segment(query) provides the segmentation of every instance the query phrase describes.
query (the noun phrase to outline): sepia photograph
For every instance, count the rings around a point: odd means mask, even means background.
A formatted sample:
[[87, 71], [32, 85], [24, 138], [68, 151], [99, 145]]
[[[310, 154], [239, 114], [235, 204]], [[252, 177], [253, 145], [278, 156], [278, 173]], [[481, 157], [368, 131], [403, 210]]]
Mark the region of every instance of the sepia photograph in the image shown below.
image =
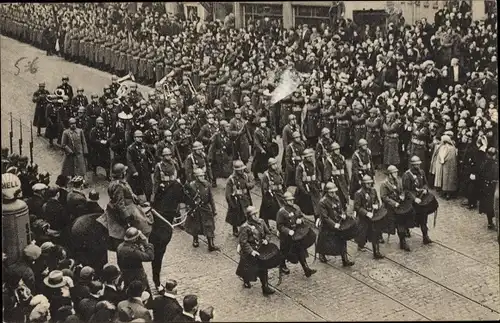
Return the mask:
[[13, 2], [0, 4], [0, 42], [2, 209], [2, 323], [97, 323], [362, 321], [500, 321], [500, 301], [497, 1], [493, 0], [377, 1], [343, 1], [149, 2]]

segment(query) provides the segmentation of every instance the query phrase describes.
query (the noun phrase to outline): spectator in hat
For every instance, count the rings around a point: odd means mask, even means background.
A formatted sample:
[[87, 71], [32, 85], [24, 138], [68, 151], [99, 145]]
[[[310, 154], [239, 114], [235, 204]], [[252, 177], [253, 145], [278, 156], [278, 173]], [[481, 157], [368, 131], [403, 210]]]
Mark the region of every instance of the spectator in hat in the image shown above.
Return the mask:
[[449, 199], [456, 192], [457, 188], [457, 150], [452, 141], [451, 137], [445, 134], [441, 137], [441, 141], [434, 153], [432, 157], [430, 172], [435, 175], [434, 182], [434, 187], [442, 191], [444, 198]]
[[39, 323], [43, 323], [47, 322], [49, 313], [50, 304], [48, 299], [44, 295], [41, 294], [34, 296], [31, 300], [29, 305], [33, 308], [28, 316], [29, 322]]
[[96, 307], [97, 303], [101, 300], [101, 293], [103, 286], [99, 281], [91, 281], [89, 285], [89, 294], [78, 303], [75, 308], [78, 316], [82, 320], [86, 322], [90, 319], [95, 312]]
[[64, 205], [60, 201], [60, 189], [57, 187], [49, 187], [47, 190], [45, 195], [47, 199], [42, 208], [43, 210], [43, 214], [42, 219], [50, 224], [51, 229], [61, 232], [61, 234], [58, 241], [67, 241], [66, 239], [69, 237], [70, 219], [66, 212]]
[[116, 266], [109, 264], [105, 265], [101, 274], [104, 285], [103, 293], [101, 299], [108, 301], [116, 305], [120, 302], [126, 299], [126, 295], [122, 288], [123, 287], [123, 283], [121, 279], [121, 274], [119, 270]]
[[182, 313], [183, 310], [182, 307], [176, 298], [177, 292], [177, 282], [174, 280], [167, 280], [165, 283], [163, 292], [153, 300], [151, 307], [152, 307], [153, 311], [154, 322], [160, 323], [161, 322], [173, 322], [173, 319]]
[[190, 294], [191, 295], [186, 295], [183, 300], [183, 309], [182, 313], [178, 314], [173, 320], [175, 322], [195, 322], [196, 320], [195, 318], [198, 311], [198, 298], [196, 295]]
[[43, 210], [43, 206], [46, 200], [45, 192], [48, 188], [47, 185], [41, 183], [37, 183], [32, 186], [33, 192], [33, 196], [29, 197], [26, 201], [30, 215], [32, 215], [31, 219], [35, 220], [36, 219], [42, 219], [44, 214]]
[[100, 197], [99, 193], [95, 190], [91, 190], [88, 195], [88, 199], [86, 203], [85, 211], [86, 213], [84, 214], [95, 214], [93, 213], [99, 214], [103, 214], [104, 212], [103, 208], [98, 204]]
[[94, 281], [95, 277], [95, 271], [92, 267], [84, 266], [80, 271], [76, 273], [78, 278], [75, 285], [71, 290], [71, 297], [74, 303], [74, 304], [78, 304], [82, 299], [89, 297], [90, 291], [90, 284]]
[[49, 309], [51, 317], [58, 318], [58, 311], [60, 307], [67, 306], [72, 306], [72, 302], [70, 297], [63, 296], [62, 288], [67, 286], [67, 281], [64, 277], [62, 271], [58, 270], [52, 270], [49, 274], [44, 280], [45, 289], [43, 293], [49, 301], [50, 305], [50, 309]]
[[31, 291], [36, 292], [37, 290], [36, 288], [35, 273], [33, 269], [35, 262], [40, 256], [42, 252], [40, 247], [34, 244], [30, 244], [24, 248], [22, 254], [17, 261], [9, 266], [8, 269], [9, 272], [21, 278], [25, 284]]
[[87, 201], [87, 197], [83, 191], [84, 179], [82, 176], [74, 176], [71, 180], [72, 189], [68, 193], [66, 208], [69, 216], [73, 220], [86, 213], [85, 212]]
[[110, 302], [105, 300], [101, 300], [96, 304], [94, 313], [88, 322], [91, 323], [110, 323], [114, 322], [116, 315], [116, 305]]
[[[152, 320], [151, 314], [144, 304], [144, 299], [147, 299], [146, 295], [143, 294], [145, 291], [144, 287], [141, 281], [134, 281], [129, 284], [126, 293], [127, 299], [118, 303], [117, 308], [118, 312], [126, 312], [129, 319], [129, 321], [136, 319], [143, 319], [147, 321], [147, 322], [151, 322]], [[124, 321], [121, 317], [119, 321]], [[128, 308], [129, 310], [124, 310]]]

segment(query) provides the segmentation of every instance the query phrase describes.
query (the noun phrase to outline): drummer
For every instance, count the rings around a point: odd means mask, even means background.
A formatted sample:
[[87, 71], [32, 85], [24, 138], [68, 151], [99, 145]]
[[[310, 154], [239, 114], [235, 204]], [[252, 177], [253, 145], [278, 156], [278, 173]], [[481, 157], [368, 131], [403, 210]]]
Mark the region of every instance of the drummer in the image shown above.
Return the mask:
[[262, 180], [261, 190], [262, 194], [262, 200], [260, 210], [261, 217], [270, 229], [269, 220], [276, 221], [276, 215], [282, 203], [283, 194], [285, 190], [284, 187], [284, 180], [278, 164], [277, 159], [271, 157], [268, 160], [268, 170], [265, 171]]
[[346, 267], [354, 265], [354, 262], [348, 259], [347, 250], [347, 241], [344, 236], [340, 235], [340, 229], [342, 224], [347, 220], [347, 216], [343, 210], [340, 200], [336, 193], [338, 189], [334, 183], [329, 182], [325, 186], [326, 195], [321, 198], [319, 205], [319, 218], [317, 221], [317, 225], [319, 228], [319, 232], [316, 251], [319, 255], [319, 260], [324, 263], [328, 261], [325, 255], [331, 255], [335, 256], [340, 255], [342, 259], [343, 266]]
[[285, 258], [280, 268], [281, 272], [284, 274], [289, 274], [290, 272], [286, 265], [286, 260], [292, 263], [300, 263], [304, 271], [305, 276], [309, 277], [318, 271], [314, 269], [309, 268], [306, 259], [308, 256], [308, 252], [301, 243], [301, 241], [294, 241], [292, 238], [296, 232], [297, 227], [305, 226], [303, 214], [298, 206], [294, 204], [294, 199], [293, 194], [287, 191], [282, 195], [285, 203], [279, 210], [277, 214], [277, 228], [279, 232], [280, 244], [280, 250]]
[[373, 219], [381, 207], [377, 192], [373, 186], [374, 182], [372, 178], [368, 175], [364, 175], [361, 181], [362, 187], [354, 194], [354, 210], [356, 213], [358, 220], [358, 234], [355, 240], [357, 241], [359, 251], [363, 251], [366, 241], [372, 241], [374, 259], [381, 259], [385, 257], [380, 253], [379, 244], [379, 239], [381, 232], [379, 226], [375, 225]]
[[240, 260], [236, 272], [237, 275], [243, 279], [245, 288], [251, 288], [251, 282], [257, 281], [257, 277], [260, 279], [262, 287], [262, 291], [264, 295], [269, 295], [275, 293], [275, 290], [270, 287], [268, 283], [268, 270], [260, 267], [258, 261], [259, 252], [257, 251], [261, 245], [267, 245], [268, 243], [267, 237], [271, 234], [264, 221], [259, 218], [257, 210], [254, 206], [248, 206], [246, 210], [247, 221], [240, 227], [238, 248], [240, 255]]
[[[414, 202], [417, 205], [421, 203], [422, 201], [419, 196], [425, 196], [428, 192], [428, 186], [426, 176], [423, 170], [421, 170], [420, 166], [422, 163], [421, 159], [417, 156], [413, 156], [410, 160], [410, 168], [404, 173], [402, 177], [402, 181], [403, 189]], [[428, 214], [421, 213], [416, 206], [415, 208], [416, 214], [416, 225], [420, 226], [422, 232], [423, 238], [423, 244], [429, 244], [433, 242], [429, 237], [427, 224]]]
[[410, 205], [408, 209], [401, 214], [398, 214], [397, 210], [407, 199], [400, 179], [398, 175], [398, 168], [391, 164], [387, 169], [387, 177], [385, 181], [381, 183], [380, 190], [380, 197], [387, 210], [392, 213], [391, 220], [387, 227], [387, 233], [394, 234], [394, 226], [397, 231], [400, 243], [400, 249], [407, 251], [411, 251], [406, 241], [406, 232], [409, 228], [414, 220], [414, 208]]

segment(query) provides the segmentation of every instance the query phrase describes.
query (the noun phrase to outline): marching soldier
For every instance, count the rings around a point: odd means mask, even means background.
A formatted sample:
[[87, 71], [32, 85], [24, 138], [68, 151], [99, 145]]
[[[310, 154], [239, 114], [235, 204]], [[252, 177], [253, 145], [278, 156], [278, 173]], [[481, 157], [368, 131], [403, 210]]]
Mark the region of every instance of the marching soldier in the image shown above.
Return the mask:
[[255, 130], [254, 137], [254, 158], [252, 164], [252, 171], [255, 179], [258, 180], [258, 174], [264, 172], [267, 168], [267, 161], [269, 157], [274, 157], [271, 152], [268, 152], [271, 143], [274, 139], [272, 131], [267, 126], [267, 118], [263, 117], [259, 119], [260, 127]]
[[[418, 117], [415, 121], [414, 127], [411, 136], [411, 141], [408, 150], [408, 156], [418, 156], [424, 165], [422, 169], [426, 174], [428, 170], [427, 155], [427, 148], [429, 141], [429, 130], [426, 126], [424, 122], [425, 121], [423, 117]], [[411, 162], [410, 167], [411, 169]]]
[[39, 83], [39, 88], [33, 95], [32, 101], [36, 104], [34, 117], [33, 122], [33, 126], [37, 127], [37, 136], [41, 136], [41, 128], [47, 127], [46, 109], [49, 103], [46, 97], [51, 93], [45, 89], [45, 83]]
[[277, 228], [279, 232], [280, 244], [280, 250], [285, 258], [280, 268], [281, 272], [288, 275], [290, 272], [286, 265], [286, 260], [295, 263], [300, 262], [306, 277], [310, 277], [317, 272], [315, 269], [311, 269], [308, 265], [306, 259], [308, 256], [307, 250], [298, 243], [293, 241], [292, 237], [295, 233], [296, 226], [304, 223], [305, 219], [301, 210], [294, 202], [294, 198], [291, 192], [284, 192], [283, 197], [284, 203], [277, 213]]
[[112, 99], [107, 99], [105, 109], [102, 110], [101, 115], [101, 116], [104, 121], [104, 125], [111, 131], [109, 132], [114, 132], [115, 130], [116, 125], [118, 117], [114, 109]]
[[204, 152], [204, 146], [199, 141], [195, 141], [192, 146], [192, 152], [187, 157], [185, 161], [184, 167], [186, 175], [186, 181], [189, 183], [195, 180], [194, 173], [195, 169], [200, 168], [204, 170], [204, 175], [208, 168], [208, 162], [206, 156]]
[[362, 187], [354, 194], [354, 210], [359, 221], [358, 234], [355, 240], [357, 241], [359, 251], [363, 251], [366, 241], [372, 241], [374, 259], [381, 259], [385, 257], [380, 253], [379, 244], [379, 238], [381, 234], [377, 226], [373, 224], [372, 219], [376, 215], [375, 213], [382, 207], [377, 193], [373, 186], [373, 179], [368, 175], [364, 175], [362, 179]]
[[177, 119], [170, 108], [165, 108], [163, 113], [163, 117], [160, 119], [159, 124], [158, 126], [159, 130], [165, 131], [167, 130], [171, 132], [175, 131], [176, 129], [175, 128]]
[[148, 122], [152, 117], [152, 116], [151, 112], [147, 109], [147, 102], [144, 100], [140, 100], [138, 108], [134, 109], [132, 113], [133, 115], [134, 125], [134, 129], [137, 130], [146, 131], [146, 129]]
[[211, 143], [213, 135], [217, 132], [217, 128], [215, 124], [214, 114], [208, 114], [207, 117], [207, 123], [202, 126], [197, 136], [197, 140], [199, 141], [205, 146], [206, 150], [205, 152], [207, 153]]
[[[479, 203], [479, 210], [480, 214], [486, 213], [488, 223], [488, 229], [495, 230], [495, 225], [492, 220], [495, 216], [494, 209], [494, 197], [496, 188], [498, 181], [498, 168], [497, 151], [495, 147], [489, 147], [486, 152], [486, 156], [482, 157], [483, 160], [479, 166], [478, 179], [482, 184], [480, 190], [481, 193]], [[486, 147], [483, 142], [483, 146], [480, 151], [484, 151]]]
[[143, 133], [139, 130], [134, 131], [134, 140], [136, 141], [127, 148], [128, 180], [135, 194], [138, 195], [144, 194], [147, 201], [150, 201], [153, 187], [152, 186], [151, 171], [154, 164], [154, 157], [149, 149], [143, 142]]
[[[316, 164], [318, 169], [318, 173], [320, 174], [324, 174], [324, 159], [325, 159], [328, 152], [328, 149], [333, 142], [331, 138], [331, 131], [327, 128], [323, 128], [317, 142], [315, 152]], [[328, 181], [323, 179], [323, 183]]]
[[88, 99], [84, 94], [83, 95], [84, 91], [83, 87], [78, 87], [77, 90], [77, 94], [76, 96], [72, 98], [72, 106], [78, 107], [83, 106], [83, 107], [87, 107], [89, 103], [88, 100]]
[[319, 260], [324, 263], [328, 261], [325, 255], [341, 256], [343, 265], [345, 267], [353, 266], [354, 262], [349, 259], [347, 253], [347, 241], [344, 236], [341, 235], [339, 230], [341, 226], [347, 218], [346, 214], [343, 210], [341, 203], [336, 194], [337, 188], [332, 182], [325, 184], [325, 190], [326, 194], [321, 198], [318, 209], [319, 215], [319, 231], [316, 249], [319, 256]]
[[235, 109], [234, 111], [235, 117], [230, 120], [230, 136], [233, 141], [234, 153], [233, 157], [242, 161], [245, 165], [248, 163], [250, 155], [250, 146], [249, 142], [253, 139], [248, 129], [247, 122], [242, 119], [241, 109]]
[[163, 138], [162, 140], [158, 142], [157, 149], [157, 160], [161, 160], [162, 158], [163, 148], [168, 148], [172, 151], [173, 159], [179, 164], [177, 165], [181, 165], [180, 161], [180, 157], [177, 148], [174, 143], [172, 138], [172, 134], [169, 130], [165, 130], [163, 134]]
[[190, 188], [194, 195], [194, 205], [191, 205], [194, 209], [193, 215], [189, 216], [186, 220], [185, 231], [193, 236], [193, 247], [197, 248], [199, 245], [198, 235], [202, 234], [206, 236], [208, 243], [208, 250], [211, 252], [221, 250], [214, 243], [215, 221], [216, 211], [214, 199], [210, 188], [210, 184], [204, 179], [205, 171], [201, 168], [194, 169], [194, 180], [190, 182]]
[[246, 220], [245, 209], [252, 204], [252, 200], [250, 192], [254, 185], [247, 174], [245, 164], [239, 160], [233, 162], [233, 174], [228, 179], [225, 190], [225, 196], [228, 207], [227, 213], [225, 221], [233, 227], [233, 234], [236, 238], [238, 235], [238, 226], [242, 225]]
[[178, 120], [178, 124], [179, 128], [173, 133], [173, 140], [179, 152], [181, 158], [180, 162], [183, 163], [188, 155], [189, 155], [192, 142], [193, 139], [192, 134], [190, 129], [186, 127], [186, 121], [182, 118]]
[[170, 182], [178, 179], [178, 176], [180, 169], [179, 165], [176, 160], [172, 158], [173, 156], [171, 148], [166, 147], [162, 149], [162, 158], [160, 162], [156, 163], [154, 170], [153, 181], [154, 185], [155, 201], [160, 195], [160, 190], [163, 190], [167, 185]]
[[232, 172], [233, 152], [233, 148], [231, 139], [229, 137], [229, 123], [225, 120], [221, 120], [219, 124], [219, 131], [215, 133], [207, 154], [209, 162], [212, 166], [212, 175], [214, 178], [213, 180], [215, 183], [217, 178], [228, 178]]
[[160, 153], [157, 149], [157, 145], [160, 140], [160, 134], [158, 128], [158, 122], [154, 119], [150, 119], [148, 123], [149, 124], [149, 128], [144, 134], [144, 141], [146, 145], [148, 145], [151, 151], [155, 156]]
[[96, 119], [101, 116], [102, 112], [102, 108], [98, 100], [98, 98], [99, 98], [97, 94], [92, 94], [91, 97], [91, 102], [86, 107], [86, 114], [89, 119], [89, 127], [93, 128], [96, 124]]
[[333, 182], [339, 189], [337, 195], [341, 202], [343, 211], [346, 211], [349, 201], [349, 189], [348, 185], [349, 181], [348, 176], [347, 165], [344, 157], [341, 153], [340, 146], [337, 142], [332, 142], [328, 147], [328, 151], [325, 156], [324, 161], [324, 172], [322, 176], [322, 181], [325, 185], [329, 182]]
[[192, 136], [194, 137], [199, 134], [200, 128], [199, 121], [196, 114], [195, 108], [192, 106], [188, 106], [186, 116], [185, 114], [183, 118], [186, 122], [187, 127], [188, 127], [191, 132]]
[[284, 153], [285, 159], [285, 183], [287, 187], [296, 185], [295, 180], [295, 171], [297, 167], [301, 160], [301, 157], [300, 157], [305, 149], [305, 143], [301, 140], [301, 136], [299, 132], [295, 131], [292, 135], [292, 141], [285, 148], [285, 155]]
[[[353, 136], [352, 136], [356, 145], [358, 144], [360, 139], [366, 138], [366, 116], [363, 111], [363, 105], [359, 102], [355, 102], [353, 105], [353, 113], [351, 116], [351, 128]], [[357, 148], [359, 147], [354, 147]]]
[[141, 93], [137, 89], [137, 85], [136, 83], [132, 83], [130, 86], [130, 91], [128, 94], [127, 98], [130, 105], [131, 106], [135, 108], [140, 101], [144, 99]]
[[49, 145], [53, 148], [53, 140], [58, 139], [60, 130], [59, 115], [58, 111], [63, 100], [58, 100], [57, 102], [49, 103], [47, 104], [46, 111], [47, 129], [46, 127], [45, 135], [49, 141]]
[[72, 100], [74, 95], [72, 86], [69, 83], [69, 77], [67, 76], [63, 76], [62, 79], [62, 84], [57, 87], [57, 89], [61, 89], [64, 90], [64, 95], [68, 96], [70, 101], [71, 100]]
[[261, 186], [262, 200], [260, 210], [260, 216], [265, 222], [270, 229], [269, 220], [276, 221], [276, 215], [280, 207], [283, 203], [283, 194], [285, 191], [284, 181], [275, 158], [269, 158], [268, 163], [268, 169], [264, 173]]
[[104, 121], [100, 116], [96, 121], [96, 127], [92, 128], [89, 135], [89, 139], [90, 145], [92, 149], [92, 153], [89, 155], [90, 159], [90, 164], [92, 165], [94, 174], [97, 175], [97, 167], [101, 167], [105, 170], [106, 174], [108, 180], [110, 180], [110, 164], [111, 160], [110, 155], [109, 135], [108, 131], [104, 125]]
[[[126, 159], [127, 147], [132, 143], [130, 131], [130, 127], [125, 124], [130, 122], [130, 119], [121, 119], [127, 115], [120, 113], [114, 132], [109, 132], [113, 134], [109, 140], [110, 147], [113, 152], [113, 156], [112, 165], [118, 163], [126, 164]], [[131, 115], [127, 116], [131, 118]]]
[[407, 214], [397, 215], [395, 210], [405, 201], [406, 195], [403, 189], [402, 183], [398, 175], [399, 171], [396, 166], [390, 165], [387, 169], [387, 177], [385, 181], [381, 183], [380, 190], [380, 197], [387, 210], [392, 213], [390, 217], [394, 223], [388, 223], [388, 233], [393, 234], [394, 225], [398, 235], [400, 244], [400, 249], [407, 251], [411, 251], [406, 241], [406, 233], [412, 225], [411, 223], [414, 219], [414, 209], [412, 208]]
[[[423, 170], [421, 170], [420, 166], [422, 162], [418, 156], [413, 156], [410, 160], [411, 167], [402, 175], [402, 181], [403, 189], [412, 201], [416, 204], [419, 204], [423, 201], [418, 197], [422, 192], [424, 196], [428, 191], [427, 179]], [[428, 214], [419, 214], [417, 211], [416, 216], [416, 225], [420, 227], [422, 232], [423, 238], [423, 244], [429, 244], [433, 241], [429, 238], [428, 231], [427, 222], [428, 218]]]
[[[293, 141], [293, 139], [292, 134], [298, 130], [300, 135], [300, 131], [297, 125], [297, 120], [295, 116], [296, 115], [290, 114], [288, 116], [288, 123], [284, 125], [282, 132], [282, 143], [285, 150], [289, 143]], [[284, 155], [282, 158], [282, 169], [285, 173], [286, 162], [286, 159]], [[283, 103], [282, 106], [283, 108]]]
[[372, 157], [374, 161], [374, 166], [377, 167], [381, 165], [382, 145], [381, 133], [382, 127], [382, 121], [378, 114], [378, 110], [375, 108], [371, 108], [369, 111], [369, 116], [366, 120], [366, 138], [368, 143], [368, 147], [372, 153]]
[[374, 171], [372, 159], [371, 155], [371, 151], [367, 147], [368, 142], [364, 139], [360, 139], [358, 143], [358, 149], [354, 153], [352, 157], [352, 171], [350, 185], [350, 195], [351, 199], [354, 199], [354, 195], [357, 190], [361, 187], [360, 183], [364, 175], [374, 176]]
[[117, 96], [117, 92], [121, 85], [118, 82], [118, 77], [115, 75], [113, 75], [111, 79], [112, 83], [109, 86], [111, 94], [115, 97]]
[[318, 96], [315, 92], [310, 96], [310, 100], [304, 106], [302, 114], [302, 126], [304, 130], [304, 134], [307, 140], [307, 147], [314, 147], [320, 134], [318, 124], [320, 120], [320, 105], [318, 100]]
[[352, 112], [348, 106], [347, 108], [347, 103], [345, 99], [341, 99], [338, 105], [338, 109], [336, 113], [336, 117], [337, 121], [336, 130], [335, 140], [339, 143], [343, 156], [346, 152], [349, 147], [349, 140], [351, 116]]
[[295, 200], [302, 211], [307, 215], [314, 214], [315, 219], [317, 219], [318, 215], [317, 209], [320, 198], [321, 190], [318, 179], [317, 179], [315, 166], [313, 160], [314, 151], [308, 148], [303, 151], [302, 156], [302, 161], [297, 166], [295, 176], [295, 182], [297, 186], [295, 193]]

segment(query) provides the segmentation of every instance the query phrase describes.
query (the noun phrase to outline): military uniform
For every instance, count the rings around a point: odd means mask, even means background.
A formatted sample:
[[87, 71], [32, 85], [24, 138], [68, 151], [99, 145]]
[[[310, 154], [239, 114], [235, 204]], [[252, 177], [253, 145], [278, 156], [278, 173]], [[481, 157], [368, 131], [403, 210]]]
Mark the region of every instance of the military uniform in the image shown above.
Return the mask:
[[193, 206], [195, 210], [192, 216], [188, 216], [185, 225], [185, 231], [194, 237], [201, 235], [205, 235], [208, 239], [214, 238], [215, 228], [215, 215], [216, 211], [215, 204], [211, 190], [210, 185], [207, 181], [198, 179], [190, 182], [189, 186], [195, 197], [196, 205]]
[[39, 136], [41, 133], [41, 128], [47, 127], [46, 110], [49, 103], [46, 96], [50, 94], [50, 92], [43, 88], [36, 91], [33, 95], [32, 101], [36, 104], [33, 122], [33, 126], [37, 127], [37, 132]]
[[193, 139], [191, 131], [187, 126], [184, 130], [179, 128], [173, 134], [173, 139], [174, 143], [178, 149], [181, 160], [181, 162], [184, 162], [189, 154], [190, 153], [190, 149], [193, 142]]
[[101, 105], [97, 102], [92, 101], [91, 103], [86, 106], [86, 114], [89, 118], [89, 127], [93, 128], [96, 124], [96, 120], [102, 113], [102, 109]]
[[77, 107], [84, 106], [82, 107], [87, 107], [89, 103], [88, 100], [88, 99], [85, 95], [81, 94], [77, 94], [77, 96], [73, 97], [72, 102], [72, 106]]
[[343, 154], [345, 153], [347, 148], [348, 148], [350, 136], [349, 137], [351, 124], [351, 113], [352, 113], [350, 108], [346, 107], [347, 103], [343, 100], [339, 102], [339, 110], [337, 110], [336, 116], [337, 122], [335, 139], [339, 144], [341, 148]]
[[345, 157], [340, 154], [331, 153], [333, 154], [327, 154], [324, 159], [324, 172], [322, 176], [322, 182], [326, 184], [328, 182], [332, 182], [336, 185], [339, 190], [337, 194], [341, 202], [342, 206], [345, 211], [349, 203], [349, 193], [347, 163], [346, 165]]
[[232, 171], [233, 153], [233, 145], [228, 133], [227, 134], [223, 129], [214, 135], [213, 140], [210, 145], [207, 156], [212, 166], [214, 180], [217, 178], [227, 178], [231, 175]]
[[234, 153], [233, 158], [242, 160], [244, 164], [248, 163], [250, 155], [250, 149], [249, 140], [251, 140], [251, 136], [248, 130], [248, 124], [245, 124], [244, 120], [235, 118], [230, 120], [230, 128], [229, 133], [232, 140], [234, 144], [233, 149]]
[[381, 231], [382, 226], [375, 225], [367, 215], [368, 213], [372, 213], [373, 217], [377, 211], [382, 208], [377, 192], [374, 188], [361, 187], [354, 195], [354, 210], [358, 219], [358, 233], [355, 240], [359, 248], [363, 248], [367, 241], [371, 242], [374, 246], [374, 252], [376, 252], [376, 246], [381, 235]]
[[[152, 186], [151, 171], [154, 164], [154, 156], [145, 144], [139, 144], [135, 142], [127, 148], [128, 180], [135, 194], [139, 195], [144, 194], [146, 195], [146, 199], [149, 200], [151, 196], [153, 187]], [[139, 175], [133, 176], [136, 171]]]
[[252, 205], [252, 199], [249, 191], [255, 186], [249, 180], [248, 176], [245, 172], [241, 176], [233, 173], [228, 179], [225, 189], [225, 196], [228, 207], [225, 221], [234, 227], [237, 227], [244, 223], [246, 219], [245, 210], [248, 206]]
[[260, 208], [260, 216], [268, 225], [270, 220], [276, 221], [276, 215], [280, 207], [283, 203], [283, 194], [286, 188], [284, 185], [284, 180], [282, 174], [277, 170], [269, 169], [264, 172], [262, 180], [261, 188], [262, 196], [262, 202]]
[[[328, 155], [328, 150], [333, 141], [330, 137], [323, 136], [318, 137], [318, 141], [316, 145], [315, 152], [316, 165], [318, 173], [322, 176], [323, 176], [324, 172], [324, 158], [325, 160], [327, 153]], [[321, 182], [326, 182], [326, 180], [322, 179]]]
[[373, 178], [374, 172], [373, 162], [371, 157], [371, 153], [369, 149], [363, 150], [358, 149], [354, 153], [352, 157], [352, 171], [350, 185], [350, 195], [351, 199], [354, 199], [354, 195], [357, 190], [361, 187], [360, 181], [364, 175], [368, 175]]
[[313, 163], [306, 161], [301, 161], [297, 166], [295, 176], [295, 182], [297, 186], [295, 193], [295, 199], [296, 203], [305, 214], [309, 215], [314, 214], [316, 220], [318, 216], [317, 209], [320, 198], [321, 190], [320, 186]]
[[[421, 190], [425, 189], [429, 190], [426, 177], [424, 171], [420, 169], [416, 170], [412, 169], [408, 169], [402, 176], [402, 181], [403, 189], [406, 193], [408, 197], [413, 201], [420, 195]], [[427, 237], [428, 239], [428, 229], [427, 224], [428, 218], [428, 214], [419, 214], [416, 208], [417, 213], [416, 214], [415, 222], [413, 226], [420, 227], [425, 239]]]
[[162, 152], [157, 151], [157, 146], [160, 140], [160, 135], [159, 130], [151, 128], [147, 130], [144, 134], [144, 141], [149, 147], [149, 148], [153, 154], [154, 155], [160, 154]]
[[490, 228], [494, 228], [493, 221], [494, 216], [495, 218], [494, 209], [494, 197], [499, 175], [498, 170], [498, 162], [495, 157], [481, 156], [481, 163], [479, 167], [478, 177], [479, 181], [483, 185], [480, 185], [479, 212], [482, 214], [486, 214], [488, 221], [488, 225]]
[[426, 126], [422, 126], [416, 127], [415, 125], [415, 129], [412, 131], [411, 140], [408, 150], [408, 156], [418, 156], [422, 162], [422, 168], [426, 174], [429, 168], [428, 169], [429, 162], [427, 156], [427, 148], [429, 140], [429, 130]]
[[202, 154], [199, 154], [194, 152], [190, 154], [189, 154], [185, 160], [185, 165], [184, 165], [186, 177], [186, 182], [191, 182], [195, 180], [195, 178], [193, 173], [196, 168], [200, 168], [204, 170], [204, 172], [207, 172], [208, 166], [208, 162], [206, 156], [203, 152], [199, 152]]
[[305, 148], [305, 144], [301, 141], [299, 142], [291, 141], [286, 148], [284, 156], [285, 162], [285, 180], [286, 186], [296, 186], [295, 179], [295, 173], [297, 166], [301, 159], [300, 155], [301, 156]]
[[380, 157], [382, 153], [382, 140], [381, 136], [382, 120], [377, 116], [375, 117], [369, 117], [366, 121], [366, 139], [368, 143], [368, 147], [372, 153], [372, 157], [376, 166], [380, 165], [381, 163]]
[[256, 179], [258, 173], [263, 173], [267, 168], [267, 162], [270, 157], [276, 157], [270, 155], [269, 148], [273, 138], [271, 129], [267, 128], [262, 128], [260, 127], [255, 130], [254, 139], [254, 159], [252, 163], [252, 171]]
[[100, 127], [98, 126], [91, 129], [89, 136], [89, 140], [92, 153], [89, 155], [90, 163], [93, 166], [95, 174], [97, 171], [97, 167], [101, 167], [105, 169], [107, 177], [109, 177], [111, 159], [110, 152], [109, 135], [108, 130], [104, 127]]
[[355, 146], [356, 150], [358, 148], [357, 144], [360, 139], [362, 139], [366, 138], [366, 115], [359, 110], [363, 107], [356, 106], [355, 110], [354, 108], [355, 113], [351, 116], [351, 127], [353, 136], [352, 136]]

